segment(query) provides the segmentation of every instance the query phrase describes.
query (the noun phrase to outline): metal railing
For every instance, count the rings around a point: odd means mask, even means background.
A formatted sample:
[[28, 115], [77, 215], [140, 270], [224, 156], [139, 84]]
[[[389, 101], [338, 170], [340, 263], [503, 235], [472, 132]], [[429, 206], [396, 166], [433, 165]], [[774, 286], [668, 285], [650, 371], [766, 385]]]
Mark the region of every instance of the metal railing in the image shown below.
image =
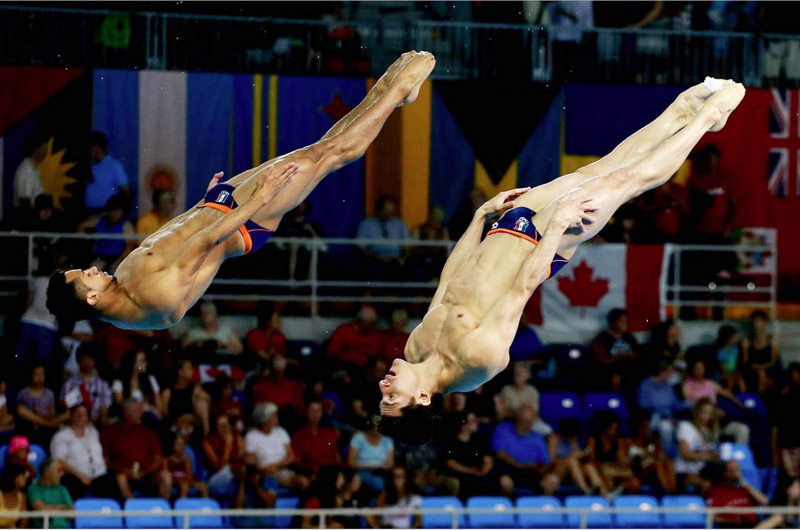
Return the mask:
[[450, 517], [450, 528], [460, 528], [461, 519], [466, 515], [510, 515], [514, 516], [544, 514], [578, 515], [579, 519], [579, 529], [588, 528], [588, 518], [593, 515], [647, 514], [662, 515], [672, 514], [679, 515], [695, 515], [702, 514], [705, 519], [705, 528], [713, 528], [716, 515], [748, 515], [752, 514], [777, 515], [800, 517], [800, 507], [778, 507], [770, 506], [748, 507], [726, 507], [670, 508], [653, 506], [646, 509], [628, 508], [568, 508], [556, 507], [544, 509], [540, 508], [523, 508], [502, 506], [502, 508], [421, 508], [417, 509], [401, 508], [348, 508], [326, 509], [240, 509], [200, 510], [134, 510], [114, 511], [110, 510], [96, 511], [50, 511], [0, 512], [0, 518], [34, 518], [41, 519], [43, 529], [49, 529], [53, 518], [75, 519], [81, 517], [115, 518], [140, 516], [151, 517], [174, 517], [178, 522], [177, 528], [191, 528], [190, 518], [215, 516], [226, 517], [283, 517], [306, 516], [319, 518], [319, 528], [327, 528], [327, 521], [335, 517], [354, 516], [380, 516], [384, 515], [405, 516], [444, 515]]
[[707, 75], [740, 80], [749, 86], [800, 86], [800, 36], [790, 35], [650, 29], [579, 29], [566, 27], [417, 20], [403, 22], [307, 20], [116, 11], [29, 6], [0, 6], [0, 64], [167, 69], [171, 70], [261, 72], [293, 74], [379, 75], [401, 53], [414, 48], [434, 51], [439, 63], [432, 77], [440, 79], [483, 79], [510, 78], [543, 82], [580, 81], [693, 84]]
[[[310, 304], [311, 317], [319, 317], [319, 304], [329, 302], [367, 302], [379, 304], [427, 304], [436, 289], [440, 265], [435, 266], [419, 279], [387, 280], [364, 279], [349, 269], [359, 264], [357, 249], [369, 246], [397, 246], [409, 249], [420, 248], [441, 249], [441, 262], [456, 243], [452, 241], [384, 240], [335, 238], [319, 239], [291, 238], [272, 238], [266, 248], [253, 256], [236, 258], [246, 264], [233, 272], [222, 269], [211, 285], [205, 297], [214, 300], [303, 302]], [[676, 315], [681, 307], [696, 308], [758, 307], [767, 309], [774, 318], [777, 305], [777, 243], [773, 242], [761, 245], [692, 245], [666, 244], [660, 288], [662, 309], [672, 308]], [[14, 294], [27, 287], [37, 273], [42, 246], [52, 249], [67, 246], [72, 243], [84, 244], [71, 252], [80, 254], [75, 265], [88, 266], [92, 240], [138, 240], [142, 237], [133, 235], [0, 232], [0, 242], [9, 255], [0, 265], [0, 295]], [[266, 260], [267, 269], [250, 266], [244, 260], [257, 260], [259, 254], [281, 249], [285, 252], [301, 250], [307, 255], [307, 269], [302, 271], [302, 279], [292, 279], [287, 271], [274, 278], [277, 261]], [[713, 265], [716, 255], [749, 263], [751, 255], [757, 255], [760, 266], [723, 280], [715, 279]], [[337, 271], [331, 271], [332, 262], [346, 263]], [[339, 259], [327, 258], [331, 254], [336, 254], [338, 249]], [[691, 268], [685, 264], [692, 259]], [[247, 272], [247, 276], [235, 275]]]

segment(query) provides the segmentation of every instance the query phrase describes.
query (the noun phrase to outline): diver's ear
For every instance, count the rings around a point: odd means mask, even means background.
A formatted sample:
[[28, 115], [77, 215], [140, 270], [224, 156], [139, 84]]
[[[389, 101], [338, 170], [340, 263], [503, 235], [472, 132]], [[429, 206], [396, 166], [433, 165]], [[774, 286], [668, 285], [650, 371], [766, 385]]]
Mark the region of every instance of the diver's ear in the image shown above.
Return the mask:
[[100, 299], [100, 293], [97, 291], [89, 291], [87, 294], [86, 298], [86, 302], [91, 306], [96, 306]]
[[431, 395], [424, 391], [419, 391], [417, 397], [417, 403], [423, 406], [429, 406], [431, 403]]

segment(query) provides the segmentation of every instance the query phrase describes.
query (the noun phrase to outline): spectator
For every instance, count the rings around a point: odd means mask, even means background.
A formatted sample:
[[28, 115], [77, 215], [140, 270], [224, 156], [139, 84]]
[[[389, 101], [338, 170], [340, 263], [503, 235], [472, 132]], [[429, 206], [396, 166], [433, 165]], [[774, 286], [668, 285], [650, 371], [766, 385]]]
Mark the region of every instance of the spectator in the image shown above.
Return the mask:
[[[234, 467], [235, 487], [235, 494], [232, 508], [239, 509], [269, 509], [274, 507], [277, 496], [274, 490], [265, 488], [264, 475], [257, 464], [249, 460]], [[249, 516], [233, 517], [231, 522], [235, 528], [266, 528], [274, 524], [274, 519], [271, 517], [247, 515]]]
[[215, 380], [216, 386], [215, 396], [220, 396], [213, 400], [212, 412], [215, 416], [224, 415], [228, 416], [229, 422], [236, 432], [244, 432], [244, 406], [237, 396], [234, 395], [235, 388], [234, 383], [230, 377], [223, 375]]
[[50, 439], [60, 426], [62, 418], [57, 415], [55, 407], [55, 399], [53, 391], [45, 387], [45, 365], [37, 364], [33, 368], [29, 385], [21, 390], [17, 396], [18, 431], [27, 436], [30, 441], [46, 447], [50, 444]]
[[152, 196], [153, 210], [150, 212], [141, 216], [137, 222], [136, 227], [136, 233], [147, 236], [154, 233], [170, 220], [174, 217], [174, 212], [176, 204], [175, 196], [173, 190], [165, 189], [158, 189], [154, 191]]
[[351, 369], [347, 371], [342, 371], [342, 378], [337, 389], [339, 395], [349, 407], [345, 411], [350, 422], [357, 426], [365, 418], [371, 418], [380, 413], [380, 404], [382, 397], [379, 385], [380, 381], [384, 379], [389, 370], [389, 365], [382, 356], [374, 356], [370, 358], [362, 369]]
[[800, 364], [794, 362], [789, 366], [788, 375], [788, 383], [777, 398], [773, 407], [775, 417], [773, 439], [774, 449], [779, 458], [779, 467], [789, 477], [793, 478], [800, 477], [800, 424], [797, 420], [797, 412], [800, 408]]
[[686, 365], [680, 342], [680, 328], [673, 319], [669, 319], [655, 326], [651, 332], [650, 341], [648, 347], [648, 356], [646, 364], [650, 367], [656, 367], [661, 361], [665, 361], [679, 369], [685, 369]]
[[108, 410], [113, 403], [111, 388], [105, 380], [101, 379], [95, 368], [98, 349], [94, 343], [84, 343], [77, 349], [76, 356], [79, 367], [79, 373], [65, 382], [62, 388], [60, 399], [67, 407], [71, 407], [78, 403], [85, 403], [90, 410], [91, 420], [105, 426], [108, 422]]
[[188, 496], [190, 489], [194, 489], [198, 491], [202, 497], [209, 497], [209, 488], [206, 483], [194, 476], [193, 468], [191, 459], [186, 451], [188, 444], [188, 438], [182, 435], [177, 435], [174, 439], [172, 447], [172, 452], [163, 462], [164, 470], [170, 474], [172, 484], [177, 486], [179, 498], [184, 498]]
[[210, 412], [210, 397], [200, 384], [195, 383], [194, 366], [190, 360], [184, 359], [177, 362], [178, 368], [176, 381], [173, 386], [164, 390], [161, 397], [162, 408], [161, 413], [169, 422], [173, 426], [177, 426], [180, 433], [182, 428], [191, 432], [198, 421], [202, 427], [204, 436], [210, 432], [209, 416]]
[[[98, 234], [131, 235], [135, 234], [134, 226], [127, 217], [127, 211], [129, 207], [127, 195], [118, 194], [110, 197], [106, 204], [104, 214], [91, 216], [78, 225], [76, 232], [91, 232]], [[95, 243], [92, 253], [97, 267], [102, 270], [114, 271], [118, 266], [136, 246], [136, 241], [132, 239], [98, 239]]]
[[[775, 495], [773, 499], [772, 506], [781, 507], [791, 507], [795, 508], [800, 506], [800, 481], [798, 478], [786, 477], [784, 476], [780, 482]], [[762, 529], [785, 528], [790, 528], [797, 527], [797, 516], [790, 514], [774, 514], [761, 521], [755, 528]]]
[[[386, 489], [379, 496], [376, 504], [378, 508], [391, 508], [417, 510], [422, 508], [422, 497], [413, 492], [413, 487], [408, 480], [406, 469], [396, 466], [392, 471], [392, 480], [388, 482]], [[401, 513], [373, 517], [366, 517], [371, 528], [421, 528], [421, 516], [414, 514]]]
[[213, 496], [234, 496], [231, 488], [234, 484], [233, 466], [245, 453], [245, 441], [242, 435], [234, 430], [229, 417], [224, 414], [219, 414], [214, 421], [214, 429], [212, 433], [205, 436], [202, 444], [206, 462], [210, 468], [211, 475], [208, 480], [208, 487]]
[[763, 394], [772, 388], [781, 371], [780, 360], [780, 353], [775, 339], [769, 332], [769, 320], [765, 312], [758, 310], [751, 315], [751, 334], [742, 343], [742, 362], [744, 369], [744, 376], [749, 390]]
[[108, 141], [105, 135], [98, 131], [92, 131], [89, 140], [89, 156], [92, 163], [92, 176], [87, 185], [85, 197], [85, 208], [90, 211], [98, 211], [104, 208], [109, 199], [114, 195], [122, 193], [126, 196], [130, 196], [128, 177], [121, 163], [108, 154]]
[[[321, 224], [308, 219], [312, 212], [312, 204], [306, 200], [285, 216], [280, 224], [277, 235], [281, 237], [294, 238], [319, 239], [323, 237], [323, 232]], [[308, 280], [311, 261], [311, 253], [308, 246], [292, 243], [287, 245], [277, 244], [280, 249], [288, 250], [289, 280]]]
[[[60, 482], [65, 473], [60, 461], [52, 459], [46, 459], [41, 466], [42, 476], [38, 483], [31, 484], [28, 488], [28, 503], [33, 511], [74, 511], [74, 504], [69, 492]], [[49, 528], [71, 528], [70, 522], [62, 517], [54, 517], [49, 520]], [[42, 518], [32, 518], [33, 527], [40, 528], [44, 527]]]
[[721, 152], [715, 144], [709, 144], [693, 154], [692, 171], [686, 187], [689, 191], [691, 224], [700, 241], [706, 243], [720, 243], [725, 241], [725, 237], [730, 229], [736, 212], [737, 200], [731, 193], [727, 175], [720, 172], [720, 162]]
[[721, 381], [721, 386], [727, 390], [732, 391], [736, 388], [740, 392], [746, 391], [745, 381], [740, 369], [742, 360], [742, 344], [741, 337], [737, 330], [732, 326], [728, 325], [724, 325], [720, 327], [714, 347]]
[[31, 462], [30, 444], [27, 438], [23, 436], [13, 436], [9, 442], [6, 459], [9, 462], [15, 463], [25, 467], [29, 472], [31, 478], [35, 479], [37, 474], [36, 470]]
[[702, 492], [706, 492], [712, 485], [703, 473], [708, 463], [719, 461], [719, 453], [717, 449], [719, 440], [719, 433], [718, 420], [715, 416], [715, 406], [708, 398], [702, 398], [694, 404], [691, 421], [683, 421], [679, 424], [677, 435], [679, 449], [675, 467], [678, 478], [678, 484], [684, 487], [691, 486], [700, 488]]
[[17, 356], [16, 360], [17, 364], [32, 360], [38, 363], [49, 363], [54, 346], [58, 324], [55, 317], [49, 311], [46, 304], [49, 279], [41, 276], [35, 278], [30, 286], [27, 308], [21, 319], [21, 326], [19, 339], [16, 349]]
[[13, 463], [7, 463], [3, 468], [0, 474], [0, 514], [6, 515], [1, 520], [4, 528], [25, 528], [27, 525], [27, 519], [18, 514], [27, 509], [27, 502], [25, 492], [30, 479], [30, 474], [26, 467]]
[[[410, 236], [409, 231], [404, 221], [397, 216], [398, 205], [396, 199], [386, 196], [378, 197], [375, 210], [377, 215], [363, 219], [358, 227], [356, 237], [362, 239], [409, 240]], [[401, 278], [402, 270], [408, 249], [397, 244], [370, 244], [362, 247], [363, 271], [368, 279], [389, 279], [396, 280]]]
[[[539, 393], [537, 389], [529, 383], [531, 378], [529, 368], [527, 364], [523, 362], [517, 362], [512, 364], [512, 383], [503, 387], [501, 391], [501, 399], [506, 417], [516, 417], [519, 407], [524, 404], [532, 407], [537, 410], [539, 409]], [[551, 434], [548, 432], [540, 432], [544, 435]]]
[[[374, 497], [371, 494], [375, 492], [369, 492], [362, 487], [361, 472], [351, 468], [342, 468], [342, 479], [338, 486], [337, 491], [340, 498], [340, 507], [345, 508], [362, 508], [367, 507]], [[362, 518], [354, 515], [349, 516], [345, 515], [337, 518], [336, 521], [344, 528], [358, 528], [362, 523]]]
[[358, 471], [364, 485], [374, 492], [381, 492], [385, 487], [385, 476], [394, 465], [395, 449], [393, 440], [380, 434], [375, 423], [367, 419], [363, 424], [363, 429], [355, 433], [351, 439], [349, 451], [347, 457], [347, 464]]
[[282, 411], [287, 413], [291, 416], [302, 416], [305, 412], [305, 407], [302, 384], [298, 380], [287, 378], [286, 373], [287, 362], [285, 357], [275, 356], [271, 361], [267, 376], [262, 378], [253, 385], [252, 392], [252, 399], [254, 403], [272, 402]]
[[[769, 499], [755, 487], [744, 480], [739, 464], [736, 460], [730, 460], [721, 464], [718, 479], [708, 492], [708, 506], [716, 508], [734, 507], [738, 508], [760, 506], [765, 506], [769, 504]], [[715, 516], [715, 528], [751, 528], [758, 523], [759, 518], [757, 513], [748, 513], [726, 514], [720, 513]]]
[[287, 343], [285, 335], [281, 332], [282, 324], [281, 313], [276, 310], [271, 312], [268, 319], [259, 318], [259, 327], [253, 329], [248, 332], [245, 339], [247, 346], [247, 350], [256, 354], [263, 363], [268, 364], [274, 355], [285, 356], [287, 349]]
[[104, 429], [100, 436], [108, 469], [115, 477], [120, 494], [124, 500], [134, 497], [134, 491], [139, 491], [148, 495], [156, 491], [161, 498], [170, 499], [172, 482], [169, 472], [163, 469], [163, 459], [159, 440], [155, 431], [142, 425], [142, 418], [144, 414], [144, 406], [139, 400], [128, 399], [122, 403], [123, 416], [122, 420]]
[[[415, 277], [421, 281], [427, 281], [438, 277], [448, 257], [448, 249], [442, 246], [416, 246], [411, 249], [410, 264], [415, 270]], [[434, 206], [430, 211], [427, 221], [413, 232], [413, 238], [418, 241], [446, 241], [450, 240], [448, 227], [444, 226], [445, 213], [443, 209]]]
[[164, 408], [161, 401], [160, 388], [156, 378], [148, 369], [149, 363], [147, 354], [142, 349], [128, 350], [123, 356], [119, 373], [119, 378], [113, 381], [111, 389], [115, 403], [121, 405], [124, 400], [132, 399], [143, 404], [146, 414], [156, 420], [160, 419], [161, 412]]
[[593, 341], [590, 347], [595, 357], [596, 361], [604, 371], [612, 377], [621, 378], [625, 384], [629, 384], [636, 379], [632, 376], [640, 370], [639, 360], [639, 344], [633, 335], [629, 333], [627, 312], [622, 309], [612, 309], [607, 316], [609, 329], [600, 333]]
[[[568, 474], [574, 483], [586, 494], [591, 494], [601, 488], [601, 479], [596, 468], [589, 461], [591, 454], [586, 448], [581, 446], [580, 438], [582, 427], [579, 419], [569, 418], [561, 421], [556, 432], [547, 438], [550, 459], [554, 463], [555, 471], [562, 479]], [[587, 477], [591, 483], [591, 487], [587, 481]]]
[[501, 487], [504, 495], [512, 497], [515, 487], [539, 488], [544, 495], [553, 495], [560, 483], [558, 476], [553, 472], [549, 453], [543, 436], [532, 429], [538, 416], [533, 407], [526, 404], [519, 407], [515, 420], [503, 422], [496, 427], [491, 438], [491, 447], [495, 454]]
[[381, 334], [376, 330], [377, 313], [373, 307], [365, 305], [360, 309], [356, 321], [340, 325], [332, 335], [328, 349], [328, 357], [336, 361], [361, 367], [365, 365], [368, 359], [381, 351]]
[[279, 425], [278, 408], [274, 403], [260, 403], [254, 408], [252, 416], [256, 427], [250, 430], [245, 437], [246, 452], [255, 454], [258, 469], [275, 487], [279, 486], [301, 491], [308, 487], [309, 483], [307, 478], [294, 472], [290, 467], [294, 463], [295, 459], [291, 444], [291, 440], [285, 429]]
[[444, 455], [445, 465], [450, 475], [457, 479], [459, 485], [458, 494], [463, 499], [478, 495], [488, 495], [497, 483], [497, 479], [492, 477], [494, 462], [489, 449], [484, 440], [477, 435], [479, 424], [476, 415], [471, 413], [461, 414], [461, 421], [458, 431], [454, 437], [445, 444]]
[[75, 499], [83, 497], [88, 492], [95, 496], [101, 497], [115, 489], [114, 479], [109, 475], [104, 456], [99, 433], [90, 421], [88, 406], [83, 402], [71, 408], [70, 422], [53, 437], [50, 447], [50, 453], [51, 457], [61, 462], [66, 473], [61, 482]]
[[544, 368], [544, 359], [535, 359], [535, 355], [541, 351], [543, 347], [541, 341], [533, 328], [529, 326], [524, 312], [520, 318], [518, 330], [510, 347], [509, 353], [511, 361], [529, 361], [540, 368]]
[[200, 326], [191, 327], [183, 340], [183, 347], [207, 348], [207, 352], [222, 355], [237, 355], [243, 353], [243, 345], [231, 325], [220, 321], [216, 306], [212, 301], [204, 301], [201, 305], [201, 311]]
[[323, 416], [323, 409], [321, 402], [310, 402], [307, 409], [307, 425], [293, 434], [292, 445], [296, 458], [296, 465], [303, 471], [313, 477], [322, 466], [341, 465], [341, 460], [339, 446], [339, 436], [335, 429], [321, 424]]
[[[330, 509], [342, 507], [342, 498], [340, 492], [344, 485], [344, 476], [341, 468], [337, 466], [325, 466], [320, 469], [310, 486], [299, 500], [298, 507], [306, 509]], [[304, 516], [294, 516], [291, 526], [293, 528], [319, 528], [319, 518], [315, 516]], [[329, 524], [326, 518], [326, 527]]]
[[14, 206], [18, 208], [32, 208], [35, 198], [44, 192], [40, 171], [38, 167], [48, 153], [47, 144], [34, 135], [30, 135], [25, 141], [25, 157], [17, 168], [14, 177]]
[[644, 380], [640, 385], [638, 391], [638, 403], [640, 408], [650, 415], [651, 426], [659, 432], [663, 444], [668, 447], [673, 444], [675, 428], [675, 417], [683, 407], [670, 380], [674, 371], [667, 361], [662, 361], [658, 366], [656, 374]]
[[14, 416], [9, 412], [7, 396], [6, 397], [7, 387], [7, 383], [3, 375], [0, 375], [0, 443], [5, 443], [13, 434], [15, 429]]
[[615, 412], [609, 411], [598, 412], [594, 419], [594, 432], [587, 442], [587, 449], [590, 453], [592, 463], [602, 478], [600, 489], [602, 494], [615, 496], [624, 491], [634, 494], [638, 492], [641, 485], [639, 478], [635, 476], [628, 457], [629, 449], [628, 441], [619, 438], [620, 418]]
[[635, 433], [629, 442], [629, 456], [635, 476], [644, 483], [657, 486], [668, 494], [673, 494], [677, 492], [676, 474], [673, 462], [669, 458], [658, 437], [652, 434], [650, 419], [645, 416], [639, 418], [636, 423]]
[[[692, 404], [703, 398], [707, 398], [712, 404], [716, 405], [718, 395], [725, 397], [744, 410], [744, 405], [733, 393], [722, 387], [716, 382], [706, 377], [706, 366], [704, 362], [696, 359], [690, 367], [689, 377], [684, 381], [682, 388], [683, 395], [688, 404]], [[728, 421], [721, 433], [734, 437], [736, 443], [749, 444], [749, 428], [746, 424], [736, 421]], [[720, 409], [714, 413], [721, 418], [725, 416]]]
[[382, 333], [383, 341], [382, 353], [387, 363], [391, 364], [396, 359], [404, 357], [405, 346], [410, 334], [406, 331], [409, 323], [408, 312], [402, 309], [397, 309], [392, 312], [390, 322], [390, 329]]

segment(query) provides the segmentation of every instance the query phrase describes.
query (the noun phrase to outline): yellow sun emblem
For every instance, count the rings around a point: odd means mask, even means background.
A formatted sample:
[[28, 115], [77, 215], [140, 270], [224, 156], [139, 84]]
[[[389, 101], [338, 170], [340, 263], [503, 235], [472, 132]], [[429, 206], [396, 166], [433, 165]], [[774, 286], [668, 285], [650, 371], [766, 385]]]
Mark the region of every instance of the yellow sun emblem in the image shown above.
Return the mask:
[[52, 136], [47, 143], [47, 152], [44, 159], [38, 166], [43, 187], [45, 193], [50, 195], [53, 199], [54, 206], [59, 209], [63, 209], [61, 201], [64, 199], [71, 198], [72, 194], [65, 188], [78, 180], [67, 175], [68, 171], [75, 166], [78, 162], [61, 162], [66, 150], [65, 148], [53, 153], [53, 146], [54, 139]]

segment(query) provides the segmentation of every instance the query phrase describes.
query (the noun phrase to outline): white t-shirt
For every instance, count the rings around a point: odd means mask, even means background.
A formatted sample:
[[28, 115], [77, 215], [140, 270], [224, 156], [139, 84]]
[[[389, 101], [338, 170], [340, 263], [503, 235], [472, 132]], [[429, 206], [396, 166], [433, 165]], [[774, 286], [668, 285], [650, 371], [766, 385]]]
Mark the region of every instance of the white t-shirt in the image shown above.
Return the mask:
[[86, 429], [83, 437], [77, 437], [71, 427], [63, 428], [52, 438], [50, 449], [52, 458], [68, 462], [75, 469], [93, 479], [105, 474], [107, 470], [103, 455], [103, 451], [98, 432], [93, 426], [89, 425]]
[[30, 286], [31, 294], [31, 302], [30, 306], [21, 317], [22, 322], [37, 325], [52, 331], [57, 331], [56, 317], [50, 313], [46, 305], [47, 298], [46, 293], [49, 281], [48, 277], [36, 277]]
[[20, 164], [15, 172], [14, 181], [14, 201], [15, 205], [19, 205], [19, 199], [27, 198], [33, 206], [34, 198], [43, 193], [43, 186], [41, 181], [40, 172], [36, 165], [31, 158], [25, 158]]
[[273, 427], [269, 434], [266, 434], [261, 431], [253, 429], [248, 432], [245, 438], [245, 442], [246, 452], [256, 454], [258, 466], [265, 466], [274, 464], [284, 459], [287, 455], [286, 447], [291, 441], [289, 436], [283, 428], [279, 426]]
[[[204, 342], [210, 340], [215, 340], [222, 345], [227, 344], [228, 341], [232, 332], [232, 328], [230, 324], [220, 322], [217, 330], [215, 333], [211, 333], [200, 327], [192, 328], [187, 332], [186, 337], [190, 342]], [[217, 354], [228, 354], [232, 353], [223, 347], [217, 350]]]
[[[677, 436], [678, 442], [682, 441], [689, 445], [690, 449], [694, 452], [699, 452], [712, 451], [716, 449], [716, 444], [705, 441], [700, 432], [690, 421], [681, 421], [678, 427]], [[676, 473], [681, 474], [697, 474], [706, 466], [706, 462], [702, 461], [689, 461], [682, 458], [679, 453], [675, 466]]]
[[[383, 518], [384, 522], [392, 528], [411, 528], [413, 515], [396, 514], [398, 515], [384, 515]], [[398, 503], [391, 507], [397, 508], [420, 509], [422, 506], [422, 498], [418, 495], [412, 495], [404, 499], [400, 499]]]
[[[118, 393], [122, 394], [124, 390], [124, 386], [121, 380], [118, 379], [113, 381], [111, 388], [112, 393]], [[143, 393], [140, 389], [136, 389], [131, 392], [130, 398], [143, 403], [145, 401]], [[156, 379], [153, 375], [148, 375], [150, 382], [154, 394], [160, 394], [160, 388]]]

